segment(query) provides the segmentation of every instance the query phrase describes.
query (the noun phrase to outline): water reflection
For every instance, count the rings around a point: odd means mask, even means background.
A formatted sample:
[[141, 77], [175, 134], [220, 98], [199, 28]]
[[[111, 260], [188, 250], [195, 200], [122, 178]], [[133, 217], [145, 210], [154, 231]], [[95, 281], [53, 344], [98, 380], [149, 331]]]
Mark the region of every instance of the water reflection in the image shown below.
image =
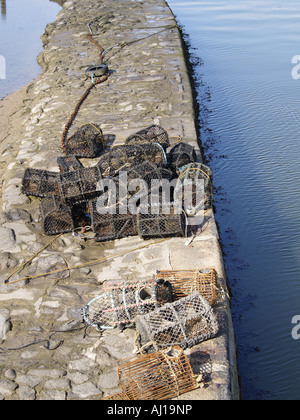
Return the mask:
[[4, 19], [6, 18], [6, 0], [1, 0], [1, 18]]

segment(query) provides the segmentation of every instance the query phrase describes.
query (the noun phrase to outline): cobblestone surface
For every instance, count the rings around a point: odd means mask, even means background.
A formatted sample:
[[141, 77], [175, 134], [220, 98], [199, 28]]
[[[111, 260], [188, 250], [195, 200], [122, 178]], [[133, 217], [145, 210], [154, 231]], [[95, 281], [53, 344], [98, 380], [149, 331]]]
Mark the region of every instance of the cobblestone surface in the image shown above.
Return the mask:
[[[55, 21], [47, 26], [42, 37], [44, 49], [37, 59], [44, 72], [22, 91], [22, 103], [10, 115], [6, 131], [1, 133], [0, 166], [1, 179], [0, 246], [0, 400], [55, 400], [100, 399], [119, 390], [116, 366], [119, 359], [132, 358], [136, 336], [135, 329], [108, 330], [101, 334], [91, 328], [85, 329], [79, 314], [82, 307], [94, 297], [100, 294], [103, 282], [110, 280], [132, 280], [152, 278], [156, 270], [216, 267], [222, 286], [222, 292], [215, 310], [221, 327], [217, 337], [193, 348], [189, 353], [195, 372], [204, 366], [210, 367], [205, 387], [180, 397], [184, 399], [231, 399], [237, 397], [234, 341], [221, 252], [213, 213], [208, 213], [204, 227], [191, 245], [185, 245], [185, 239], [173, 239], [139, 250], [146, 242], [137, 237], [101, 244], [94, 241], [91, 236], [64, 234], [10, 280], [14, 280], [91, 261], [100, 258], [118, 256], [96, 265], [89, 265], [77, 270], [70, 269], [60, 273], [7, 285], [3, 283], [9, 274], [31, 257], [49, 242], [49, 237], [42, 236], [39, 221], [39, 199], [30, 199], [21, 193], [21, 180], [27, 167], [58, 171], [56, 159], [62, 155], [60, 140], [64, 128], [78, 100], [92, 81], [85, 77], [84, 69], [99, 61], [99, 52], [86, 36], [89, 22], [96, 39], [105, 49], [115, 46], [104, 55], [111, 72], [109, 80], [93, 89], [81, 108], [71, 129], [70, 135], [82, 124], [93, 122], [100, 125], [106, 137], [119, 145], [128, 135], [154, 123], [163, 126], [171, 136], [179, 136], [197, 148], [199, 161], [201, 157], [197, 142], [191, 86], [183, 54], [180, 34], [173, 16], [164, 0], [102, 0], [73, 0], [65, 2]], [[84, 166], [94, 165], [95, 161], [83, 159]], [[0, 105], [6, 107], [6, 99]], [[126, 255], [121, 253], [135, 249]]]

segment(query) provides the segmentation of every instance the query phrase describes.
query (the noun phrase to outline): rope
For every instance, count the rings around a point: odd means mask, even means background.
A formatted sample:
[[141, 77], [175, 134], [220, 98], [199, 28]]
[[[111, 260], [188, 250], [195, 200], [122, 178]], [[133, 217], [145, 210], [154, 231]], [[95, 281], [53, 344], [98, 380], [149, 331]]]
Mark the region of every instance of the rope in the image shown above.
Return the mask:
[[89, 86], [85, 92], [79, 100], [65, 127], [62, 134], [61, 141], [61, 146], [64, 152], [65, 152], [66, 140], [67, 135], [70, 128], [74, 120], [78, 113], [81, 106], [92, 90], [95, 87], [99, 84], [103, 83], [104, 82], [109, 79], [109, 74], [107, 73], [100, 78]]
[[110, 259], [116, 258], [123, 255], [139, 250], [149, 247], [149, 246], [158, 244], [168, 240], [168, 238], [164, 238], [164, 239], [144, 245], [128, 251], [124, 251], [115, 255], [91, 261], [77, 265], [69, 267], [63, 269], [59, 269], [44, 273], [35, 275], [33, 276], [26, 276], [26, 277], [9, 282], [8, 281], [11, 277], [11, 276], [4, 280], [4, 284], [8, 285], [12, 284], [26, 280], [38, 278], [47, 276], [53, 274], [55, 274], [70, 270], [81, 268], [90, 265], [104, 262]]

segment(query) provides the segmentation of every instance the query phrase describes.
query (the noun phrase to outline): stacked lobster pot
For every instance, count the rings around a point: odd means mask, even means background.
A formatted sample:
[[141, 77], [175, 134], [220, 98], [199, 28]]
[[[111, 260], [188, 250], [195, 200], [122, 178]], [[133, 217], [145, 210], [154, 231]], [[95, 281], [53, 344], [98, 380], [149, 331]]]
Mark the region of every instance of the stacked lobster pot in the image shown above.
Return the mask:
[[113, 328], [118, 325], [127, 326], [135, 325], [139, 333], [139, 347], [142, 348], [151, 343], [150, 348], [155, 351], [166, 348], [172, 345], [178, 345], [182, 348], [191, 347], [216, 335], [218, 330], [218, 324], [212, 308], [216, 303], [218, 295], [218, 283], [216, 271], [212, 269], [202, 269], [204, 270], [158, 271], [154, 279], [150, 281], [123, 281], [105, 284], [102, 294], [92, 299], [83, 309], [84, 319], [86, 323], [100, 330]]
[[[50, 235], [68, 232], [90, 225], [97, 241], [108, 241], [138, 235], [142, 238], [171, 237], [176, 236], [183, 237], [187, 235], [187, 218], [194, 215], [190, 209], [185, 207], [185, 190], [181, 186], [187, 182], [194, 183], [193, 194], [197, 192], [197, 181], [203, 180], [205, 192], [205, 209], [212, 205], [212, 186], [210, 169], [204, 165], [196, 162], [196, 154], [193, 146], [180, 142], [171, 148], [168, 132], [158, 125], [153, 125], [128, 137], [123, 145], [106, 149], [105, 137], [97, 124], [89, 123], [79, 128], [63, 145], [65, 156], [57, 159], [60, 172], [54, 172], [36, 169], [26, 169], [23, 179], [23, 194], [42, 198], [40, 209], [41, 225], [45, 234]], [[87, 168], [82, 165], [80, 158], [98, 158], [95, 166]]]
[[152, 281], [129, 281], [109, 282], [105, 284], [101, 295], [91, 300], [83, 309], [83, 317], [85, 322], [99, 331], [120, 327], [132, 327], [136, 329], [136, 352], [140, 355], [123, 363], [118, 367], [119, 382], [122, 392], [108, 396], [108, 400], [129, 400], [168, 399], [177, 397], [198, 387], [197, 379], [184, 352], [185, 348], [191, 348], [204, 341], [214, 338], [218, 332], [218, 322], [213, 309], [217, 301], [218, 293], [218, 279], [215, 269], [204, 269], [200, 270], [158, 271]]

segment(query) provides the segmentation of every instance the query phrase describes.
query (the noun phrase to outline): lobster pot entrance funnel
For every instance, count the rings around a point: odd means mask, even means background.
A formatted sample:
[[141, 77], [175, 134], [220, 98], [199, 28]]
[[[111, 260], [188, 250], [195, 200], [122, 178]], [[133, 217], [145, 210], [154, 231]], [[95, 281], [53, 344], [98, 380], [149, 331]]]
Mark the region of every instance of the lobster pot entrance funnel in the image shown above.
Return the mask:
[[147, 282], [123, 282], [113, 284], [109, 284], [104, 287], [104, 293], [91, 301], [84, 309], [84, 320], [89, 324], [99, 330], [110, 329], [120, 325], [133, 324], [135, 317], [139, 314], [145, 314], [153, 310], [166, 302], [172, 302], [172, 290], [169, 282], [155, 281], [149, 281]]

